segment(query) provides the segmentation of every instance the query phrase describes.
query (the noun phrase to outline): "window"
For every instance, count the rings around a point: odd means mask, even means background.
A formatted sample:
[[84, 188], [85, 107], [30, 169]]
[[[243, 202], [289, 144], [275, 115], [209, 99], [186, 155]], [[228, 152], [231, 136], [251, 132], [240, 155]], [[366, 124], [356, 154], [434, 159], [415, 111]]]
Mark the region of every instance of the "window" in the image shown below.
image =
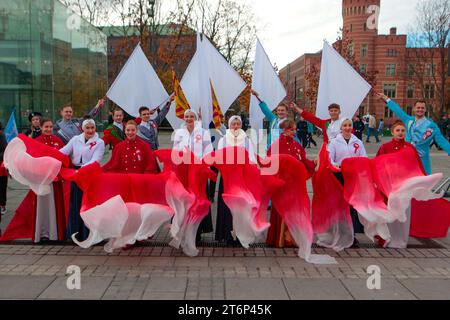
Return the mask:
[[436, 71], [436, 65], [432, 64], [427, 64], [426, 67], [426, 75], [429, 76], [434, 76]]
[[395, 76], [396, 74], [396, 64], [387, 64], [386, 67], [386, 76]]
[[367, 51], [368, 47], [367, 44], [361, 44], [361, 57], [366, 57], [367, 55]]
[[434, 99], [435, 95], [435, 86], [432, 84], [426, 84], [425, 87], [425, 98], [428, 99]]
[[407, 92], [407, 98], [409, 99], [413, 99], [414, 97], [414, 85], [408, 85]]
[[349, 56], [353, 57], [354, 55], [354, 45], [352, 44], [348, 46], [348, 52]]
[[413, 111], [413, 110], [412, 106], [407, 106], [407, 114], [411, 116]]
[[393, 49], [388, 49], [387, 52], [387, 56], [390, 57], [396, 57], [398, 55], [397, 50]]
[[385, 107], [385, 111], [384, 116], [385, 120], [387, 118], [393, 118], [393, 112], [389, 107]]
[[365, 116], [365, 111], [366, 109], [364, 105], [360, 106], [358, 114], [361, 118]]
[[367, 23], [364, 23], [363, 28], [364, 31], [367, 31]]
[[366, 74], [367, 72], [367, 65], [365, 64], [361, 64], [360, 67], [360, 73], [362, 74]]
[[353, 26], [354, 25], [350, 24], [350, 32], [354, 31], [353, 30]]
[[413, 64], [408, 64], [408, 69], [407, 73], [409, 77], [410, 77], [414, 76], [415, 72], [415, 65]]
[[384, 84], [384, 90], [383, 90], [385, 95], [392, 99], [395, 99], [396, 97], [396, 91], [397, 87], [396, 83], [386, 83], [388, 84]]

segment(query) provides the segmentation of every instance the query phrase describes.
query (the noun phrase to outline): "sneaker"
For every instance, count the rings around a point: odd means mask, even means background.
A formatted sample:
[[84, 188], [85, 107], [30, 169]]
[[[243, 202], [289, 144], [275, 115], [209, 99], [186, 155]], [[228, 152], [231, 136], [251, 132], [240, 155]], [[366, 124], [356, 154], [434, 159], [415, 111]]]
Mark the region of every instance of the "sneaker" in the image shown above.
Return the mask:
[[1, 215], [5, 215], [7, 212], [7, 211], [6, 207], [2, 206], [0, 209], [0, 213]]

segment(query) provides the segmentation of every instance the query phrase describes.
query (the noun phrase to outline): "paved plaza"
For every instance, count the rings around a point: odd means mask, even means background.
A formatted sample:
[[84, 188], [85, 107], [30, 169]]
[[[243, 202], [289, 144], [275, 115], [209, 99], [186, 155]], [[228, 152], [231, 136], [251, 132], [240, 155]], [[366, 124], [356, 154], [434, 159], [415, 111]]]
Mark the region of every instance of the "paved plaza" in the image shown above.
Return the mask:
[[[314, 248], [313, 253], [330, 255], [336, 258], [339, 264], [321, 266], [309, 264], [296, 257], [296, 249], [272, 249], [260, 244], [246, 250], [239, 248], [226, 248], [214, 243], [211, 235], [205, 238], [205, 245], [201, 248], [199, 257], [189, 258], [167, 245], [168, 241], [167, 229], [161, 229], [153, 240], [127, 251], [118, 251], [108, 255], [100, 245], [86, 250], [69, 244], [36, 245], [29, 242], [17, 242], [0, 245], [0, 299], [71, 299], [194, 300], [300, 300], [309, 299], [318, 300], [403, 299], [407, 300], [450, 299], [450, 238], [429, 240], [411, 239], [411, 247], [404, 250], [376, 248], [361, 236], [361, 249], [351, 249], [338, 253], [328, 249]], [[8, 190], [8, 214], [2, 217], [1, 230], [11, 221], [12, 214], [27, 192], [26, 188], [12, 181]], [[432, 158], [434, 171], [450, 176], [450, 161], [446, 154], [433, 150]], [[69, 266], [78, 266], [81, 271], [81, 290], [68, 290], [67, 285]], [[371, 266], [378, 266], [381, 271], [381, 290], [369, 290], [367, 284], [369, 276], [367, 269]], [[374, 156], [380, 144], [366, 144], [370, 156]], [[161, 138], [163, 146], [170, 146], [170, 135], [164, 132]], [[317, 155], [319, 148], [307, 149], [310, 158]]]

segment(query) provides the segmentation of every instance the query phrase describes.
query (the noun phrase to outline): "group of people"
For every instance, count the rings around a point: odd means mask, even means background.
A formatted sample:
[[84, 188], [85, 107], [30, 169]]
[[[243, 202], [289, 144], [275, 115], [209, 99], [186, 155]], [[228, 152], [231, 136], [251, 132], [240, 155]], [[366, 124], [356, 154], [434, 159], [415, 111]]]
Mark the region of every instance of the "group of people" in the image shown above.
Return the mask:
[[[112, 111], [112, 124], [107, 127], [102, 138], [96, 132], [95, 118], [104, 104], [105, 100], [100, 100], [87, 116], [81, 119], [74, 118], [72, 106], [64, 106], [61, 111], [62, 119], [54, 123], [36, 112], [30, 115], [31, 128], [26, 135], [70, 157], [73, 168], [78, 169], [96, 162], [101, 164], [107, 145], [113, 150], [111, 160], [102, 167], [104, 172], [127, 174], [158, 174], [161, 170], [154, 152], [159, 149], [158, 130], [168, 113], [175, 96], [172, 95], [163, 108], [156, 113], [156, 109], [145, 107], [139, 108], [139, 118], [124, 122], [125, 112], [118, 107]], [[344, 160], [357, 157], [368, 157], [362, 139], [363, 124], [356, 125], [352, 119], [341, 117], [341, 107], [335, 103], [329, 106], [330, 120], [321, 120], [293, 103], [279, 105], [273, 113], [265, 102], [260, 99], [258, 93], [252, 90], [252, 94], [259, 100], [259, 106], [269, 122], [267, 153], [270, 157], [277, 154], [290, 155], [305, 165], [309, 177], [313, 176], [319, 164], [319, 159], [308, 159], [305, 150], [309, 142], [316, 144], [311, 138], [312, 132], [307, 124], [307, 134], [302, 136], [303, 146], [297, 139], [298, 126], [289, 116], [290, 111], [296, 112], [301, 118], [300, 125], [304, 125], [303, 121], [322, 130], [331, 165], [336, 179], [344, 186], [345, 180], [341, 172], [341, 166]], [[58, 180], [53, 182], [51, 195], [33, 197], [32, 193], [23, 201], [32, 201], [34, 209], [33, 221], [34, 229], [32, 236], [35, 242], [46, 240], [67, 240], [75, 233], [79, 242], [88, 239], [89, 232], [80, 215], [83, 193], [77, 183], [71, 183], [69, 209], [64, 198], [64, 181]], [[247, 125], [240, 116], [232, 116], [228, 122], [228, 128], [223, 128], [222, 133], [211, 139], [218, 131], [211, 132], [202, 127], [199, 115], [191, 108], [184, 112], [184, 123], [173, 135], [173, 150], [184, 151], [190, 150], [199, 160], [214, 151], [231, 147], [245, 148], [252, 163], [258, 164], [259, 158], [252, 142], [243, 129]], [[409, 116], [392, 100], [381, 94], [379, 96], [401, 121], [396, 121], [392, 127], [393, 140], [380, 148], [379, 155], [398, 152], [406, 148], [414, 148], [418, 152], [426, 173], [431, 174], [430, 144], [433, 139], [443, 149], [450, 154], [450, 143], [442, 135], [437, 125], [425, 117], [426, 107], [424, 101], [418, 101], [414, 108], [414, 116]], [[219, 180], [219, 185], [216, 227], [216, 240], [230, 244], [239, 245], [234, 235], [232, 215], [223, 198], [224, 188], [223, 178]], [[267, 244], [275, 247], [296, 246], [281, 216], [272, 207]], [[201, 241], [201, 234], [213, 232], [212, 216], [211, 211], [198, 228], [197, 241]], [[354, 233], [364, 233], [364, 228], [358, 218], [358, 212], [351, 208], [349, 213], [352, 217]], [[214, 202], [215, 184], [211, 183], [209, 190], [210, 200]], [[67, 208], [69, 212], [68, 221], [64, 219]], [[4, 204], [0, 194], [0, 207]], [[1, 149], [0, 156], [4, 156]], [[356, 239], [354, 245], [358, 245]]]

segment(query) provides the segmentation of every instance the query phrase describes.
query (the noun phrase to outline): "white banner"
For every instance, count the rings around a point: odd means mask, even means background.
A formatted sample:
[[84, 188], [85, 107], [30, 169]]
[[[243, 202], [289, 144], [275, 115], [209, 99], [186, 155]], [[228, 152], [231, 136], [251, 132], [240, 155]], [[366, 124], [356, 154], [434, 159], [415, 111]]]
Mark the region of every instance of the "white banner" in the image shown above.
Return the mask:
[[161, 104], [168, 100], [169, 96], [159, 78], [141, 48], [139, 44], [137, 46], [107, 93], [107, 97], [114, 102], [129, 114], [135, 117], [139, 117], [139, 108], [145, 106], [151, 109], [157, 108]]
[[321, 71], [318, 95], [317, 108], [316, 116], [324, 120], [329, 119], [329, 115], [328, 108], [330, 104], [335, 103], [341, 105], [342, 117], [346, 117], [351, 118], [355, 115], [361, 104], [371, 89], [370, 85], [337, 51], [325, 41], [322, 53]]

